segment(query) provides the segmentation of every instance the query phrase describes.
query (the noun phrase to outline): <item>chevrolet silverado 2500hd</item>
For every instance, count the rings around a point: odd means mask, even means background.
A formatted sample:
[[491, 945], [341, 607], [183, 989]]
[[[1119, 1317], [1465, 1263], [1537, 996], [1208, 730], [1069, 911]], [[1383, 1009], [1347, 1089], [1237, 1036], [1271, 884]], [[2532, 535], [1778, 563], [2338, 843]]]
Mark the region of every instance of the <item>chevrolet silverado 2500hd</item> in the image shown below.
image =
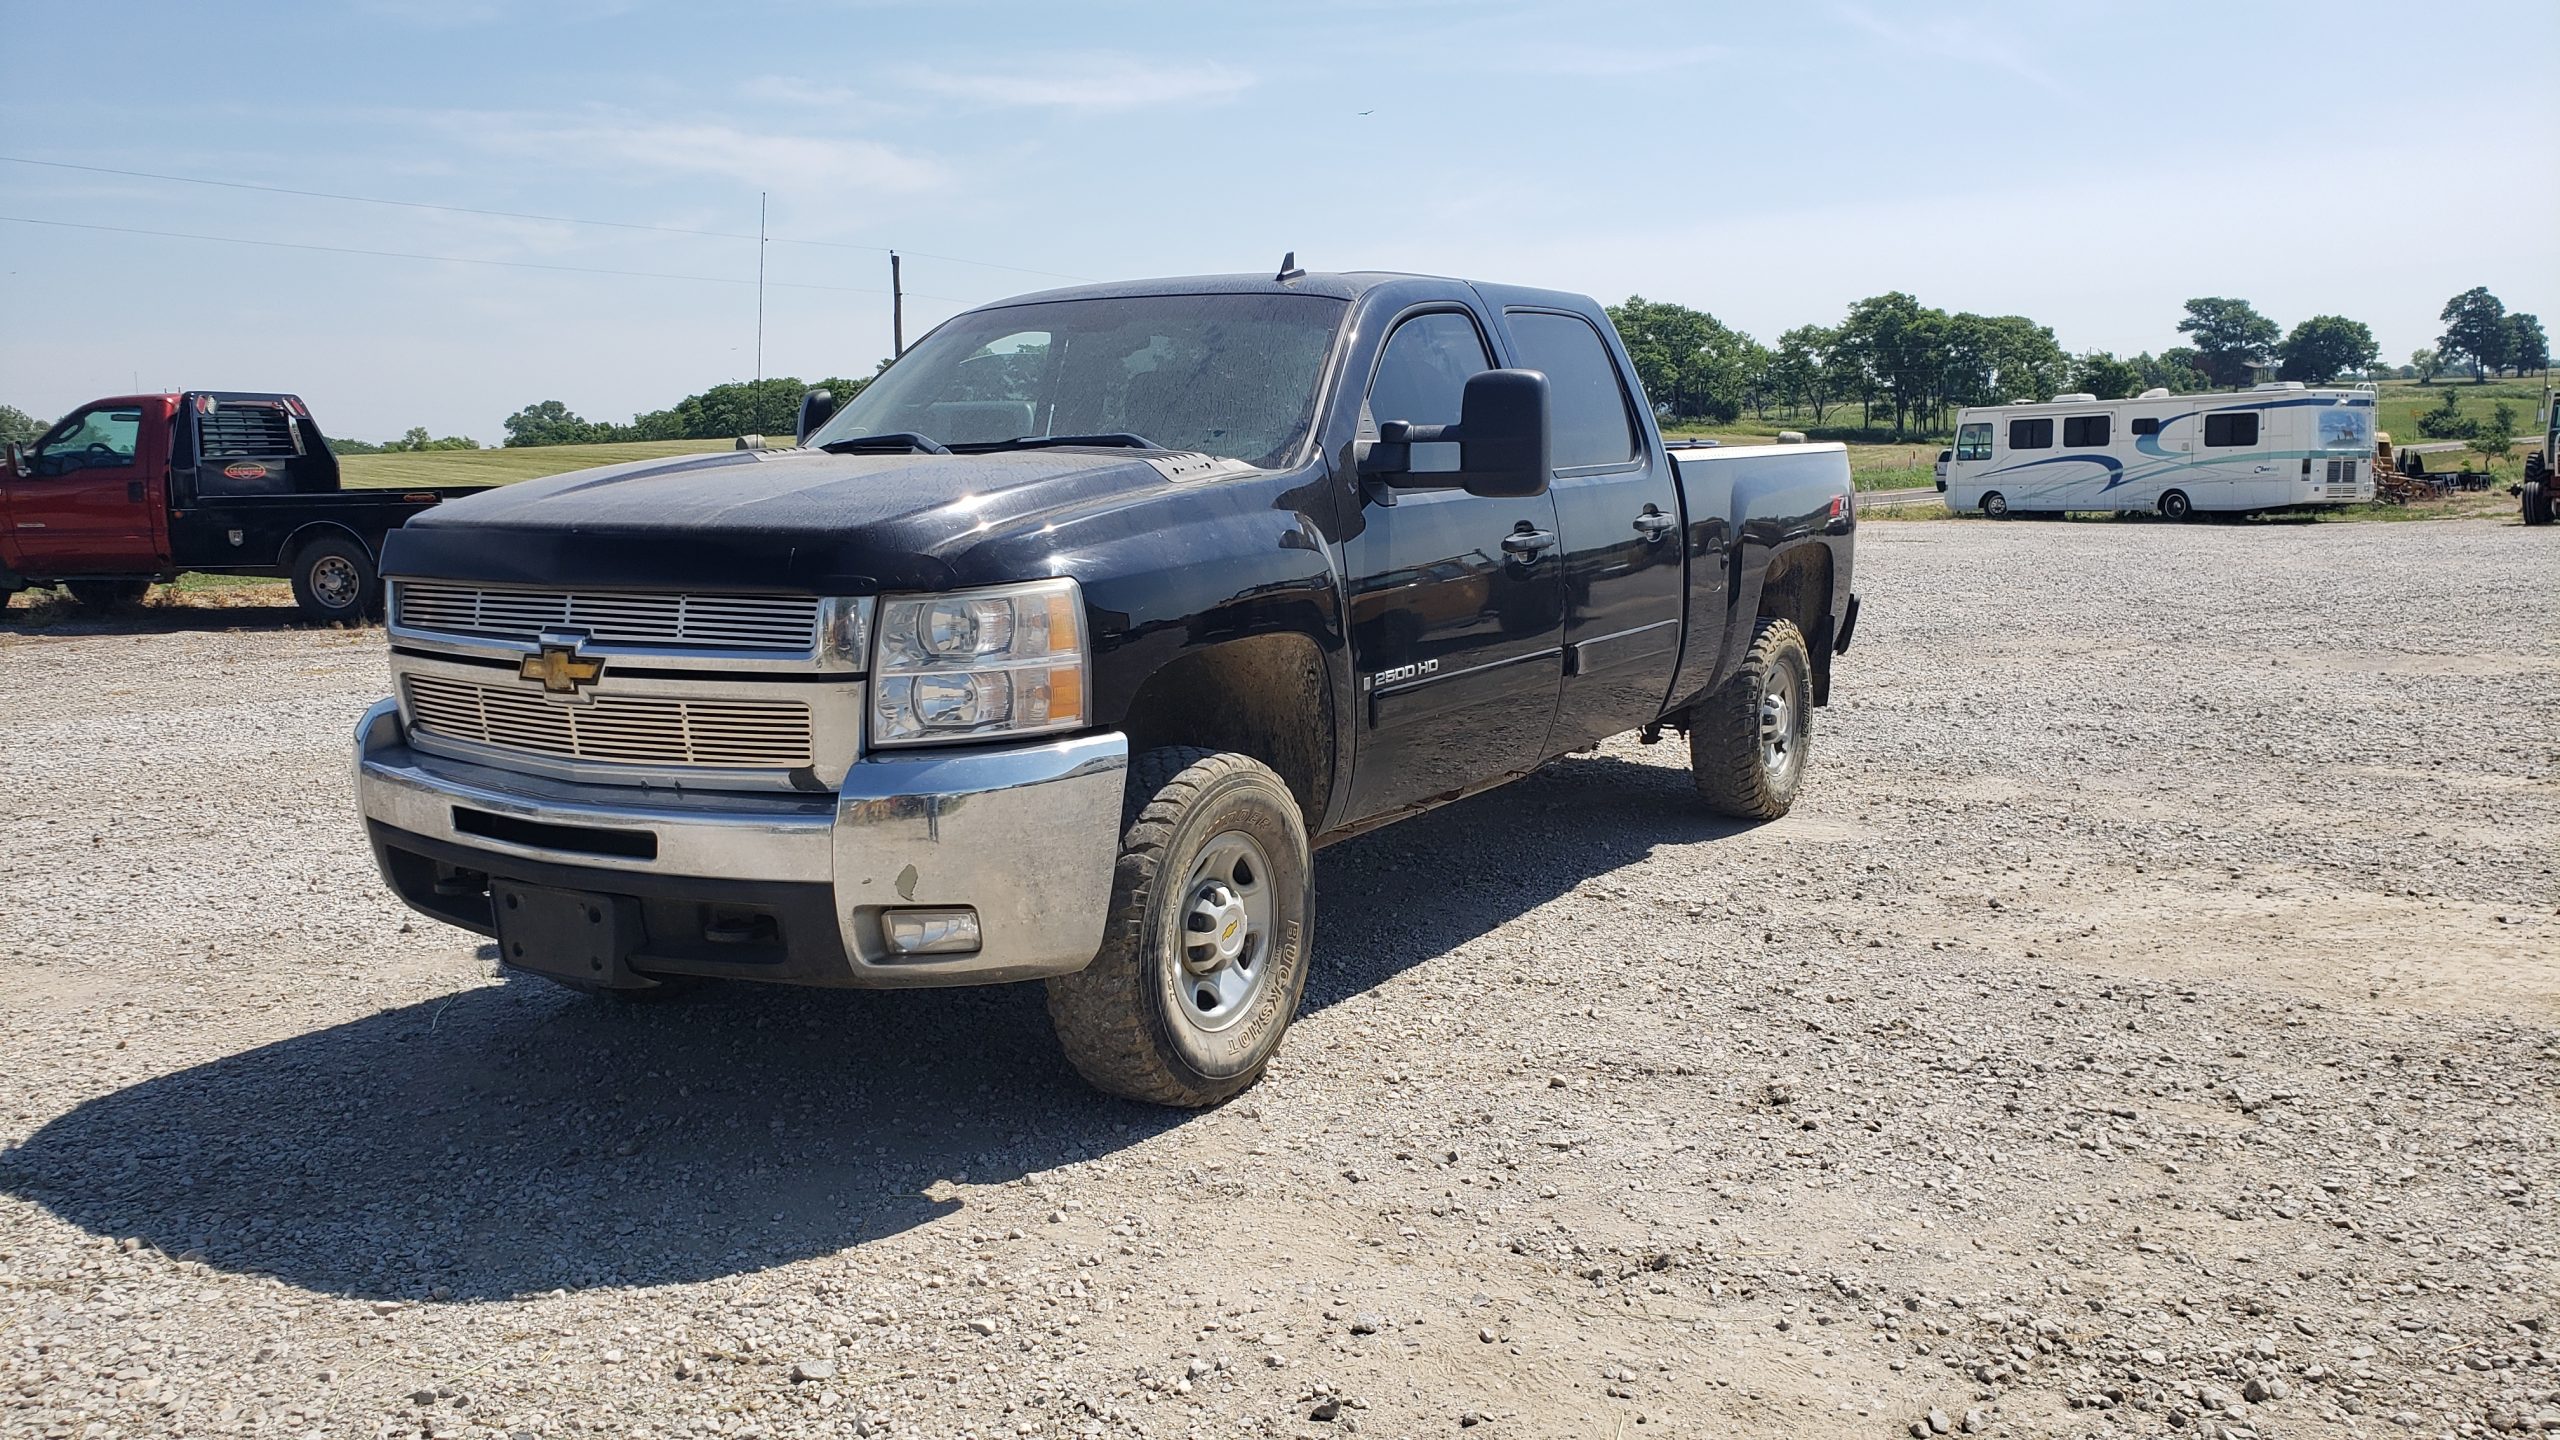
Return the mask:
[[150, 583], [190, 571], [290, 577], [297, 604], [314, 620], [359, 622], [379, 610], [376, 558], [384, 535], [427, 508], [484, 489], [342, 490], [336, 458], [301, 400], [290, 394], [198, 391], [107, 398], [77, 408], [29, 446], [10, 446], [0, 466], [0, 608], [21, 588], [60, 583], [86, 608], [105, 609], [140, 598]]
[[1074, 1067], [1103, 1090], [1174, 1105], [1214, 1104], [1258, 1077], [1297, 1008], [1310, 957], [1310, 848], [1497, 785], [1621, 731], [1685, 729], [1703, 803], [1741, 817], [1783, 815], [1805, 777], [1811, 717], [1854, 626], [1850, 473], [1836, 444], [1667, 449], [1606, 312], [1578, 295], [1421, 277], [1281, 273], [1070, 288], [983, 307], [941, 325], [833, 417], [813, 392], [797, 448], [625, 465], [527, 482], [421, 515], [386, 545], [394, 690], [358, 727], [357, 787], [380, 873], [414, 909], [497, 940], [503, 962], [585, 991], [662, 994], [702, 976], [874, 987], [1044, 980], [1055, 1028]]

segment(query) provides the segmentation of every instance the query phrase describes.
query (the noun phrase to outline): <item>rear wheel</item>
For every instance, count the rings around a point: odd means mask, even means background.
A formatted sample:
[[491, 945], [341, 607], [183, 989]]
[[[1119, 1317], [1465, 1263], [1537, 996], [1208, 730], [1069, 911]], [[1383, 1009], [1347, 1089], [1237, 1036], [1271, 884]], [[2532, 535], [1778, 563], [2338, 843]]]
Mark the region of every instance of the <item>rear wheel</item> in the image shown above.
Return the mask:
[[1201, 1108], [1227, 1100], [1258, 1080], [1293, 1018], [1303, 992], [1312, 924], [1309, 845], [1300, 809], [1283, 780], [1260, 762], [1240, 754], [1171, 748], [1142, 753], [1131, 767], [1120, 851], [1102, 948], [1085, 970], [1047, 981], [1048, 1010], [1066, 1058], [1089, 1083], [1114, 1095], [1165, 1105]]
[[311, 541], [296, 552], [290, 570], [293, 594], [304, 613], [316, 621], [357, 624], [379, 613], [381, 588], [370, 554], [350, 536], [327, 536]]
[[1792, 621], [1761, 619], [1741, 668], [1714, 694], [1691, 711], [1689, 733], [1693, 781], [1700, 796], [1715, 811], [1740, 818], [1770, 820], [1787, 814], [1801, 786], [1810, 748], [1811, 665], [1805, 641]]
[[2523, 484], [2521, 494], [2522, 522], [2528, 526], [2546, 526], [2553, 523], [2555, 516], [2555, 500], [2548, 480], [2533, 480]]
[[84, 609], [94, 613], [107, 614], [125, 610], [138, 603], [148, 591], [148, 582], [139, 580], [74, 580], [65, 583], [65, 588], [76, 602]]
[[2174, 521], [2188, 520], [2194, 512], [2190, 499], [2180, 490], [2169, 490], [2161, 496], [2158, 503], [2158, 512], [2163, 518]]
[[1987, 493], [1981, 498], [1980, 509], [1985, 516], [1996, 519], [2007, 518], [2010, 512], [2008, 500], [2001, 492], [1993, 491]]

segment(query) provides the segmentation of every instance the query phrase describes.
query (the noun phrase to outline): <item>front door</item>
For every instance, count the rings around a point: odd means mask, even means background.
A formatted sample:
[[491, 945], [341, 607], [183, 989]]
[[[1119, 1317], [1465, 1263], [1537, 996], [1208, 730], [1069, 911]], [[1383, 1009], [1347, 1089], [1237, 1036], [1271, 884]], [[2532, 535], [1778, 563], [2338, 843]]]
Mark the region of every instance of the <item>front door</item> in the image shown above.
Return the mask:
[[[1533, 767], [1542, 759], [1561, 677], [1563, 591], [1553, 496], [1484, 499], [1457, 489], [1398, 488], [1391, 507], [1369, 499], [1365, 527], [1344, 546], [1361, 725], [1350, 813], [1355, 820], [1394, 811]], [[1383, 347], [1367, 392], [1366, 433], [1376, 423], [1455, 424], [1466, 378], [1492, 366], [1490, 349], [1470, 313], [1440, 308], [1402, 316]], [[1416, 481], [1456, 468], [1456, 445], [1416, 444], [1411, 457]]]
[[1545, 372], [1550, 388], [1553, 480], [1566, 589], [1565, 672], [1557, 715], [1544, 750], [1555, 755], [1637, 727], [1660, 715], [1679, 659], [1685, 574], [1680, 499], [1668, 458], [1657, 459], [1640, 437], [1633, 398], [1606, 341], [1587, 317], [1561, 312], [1514, 309], [1505, 313], [1519, 367]]
[[147, 463], [143, 450], [142, 411], [138, 403], [111, 403], [89, 407], [66, 418], [30, 447], [12, 495], [9, 520], [27, 572], [34, 575], [122, 570], [141, 572], [157, 568]]

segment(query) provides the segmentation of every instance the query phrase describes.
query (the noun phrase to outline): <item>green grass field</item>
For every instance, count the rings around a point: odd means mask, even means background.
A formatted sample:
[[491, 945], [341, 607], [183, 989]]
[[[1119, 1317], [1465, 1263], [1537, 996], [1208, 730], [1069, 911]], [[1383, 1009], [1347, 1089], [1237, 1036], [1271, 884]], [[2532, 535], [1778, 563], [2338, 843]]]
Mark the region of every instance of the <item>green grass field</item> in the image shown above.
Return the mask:
[[347, 455], [339, 458], [343, 482], [350, 487], [369, 488], [500, 485], [581, 469], [640, 460], [730, 450], [734, 442], [724, 440], [679, 440], [671, 441]]
[[2467, 380], [2441, 376], [2431, 386], [2411, 381], [2387, 381], [2379, 385], [2379, 427], [2392, 436], [2395, 444], [2430, 443], [2418, 429], [2418, 415], [2435, 407], [2446, 392], [2454, 393], [2461, 415], [2486, 422], [2499, 402], [2508, 403], [2515, 415], [2515, 438], [2520, 441], [2536, 441], [2541, 434], [2540, 411], [2542, 393], [2540, 377], [2494, 380], [2476, 385]]

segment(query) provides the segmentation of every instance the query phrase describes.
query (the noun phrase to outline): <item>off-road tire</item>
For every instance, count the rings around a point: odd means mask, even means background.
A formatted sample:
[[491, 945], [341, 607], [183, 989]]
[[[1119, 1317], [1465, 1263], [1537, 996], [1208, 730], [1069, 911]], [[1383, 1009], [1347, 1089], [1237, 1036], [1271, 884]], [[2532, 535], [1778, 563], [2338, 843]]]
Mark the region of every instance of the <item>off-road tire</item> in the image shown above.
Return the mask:
[[308, 618], [323, 623], [359, 624], [381, 614], [382, 587], [371, 556], [359, 542], [345, 536], [331, 535], [313, 539], [295, 552], [290, 567], [291, 588], [298, 606]]
[[2185, 521], [2193, 517], [2194, 511], [2191, 500], [2180, 490], [2171, 490], [2164, 493], [2157, 503], [2158, 512], [2162, 518], [2172, 521]]
[[[1119, 854], [1101, 949], [1084, 971], [1047, 980], [1047, 1003], [1055, 1032], [1068, 1061], [1091, 1085], [1110, 1094], [1160, 1105], [1196, 1108], [1222, 1103], [1258, 1080], [1293, 1018], [1304, 990], [1312, 936], [1311, 863], [1305, 823], [1292, 793], [1278, 775], [1250, 756], [1188, 748], [1164, 748], [1141, 753], [1129, 767]], [[1222, 1033], [1203, 1034], [1183, 1011], [1176, 986], [1188, 984], [1179, 942], [1192, 900], [1193, 872], [1214, 841], [1236, 830], [1249, 835], [1267, 858], [1271, 917], [1257, 963], [1266, 967], [1246, 1009]]]
[[[1810, 759], [1812, 675], [1809, 653], [1802, 634], [1791, 620], [1760, 618], [1742, 665], [1722, 687], [1691, 710], [1688, 738], [1694, 785], [1706, 805], [1724, 815], [1768, 821], [1786, 815], [1799, 791]], [[1785, 725], [1792, 754], [1781, 768], [1767, 760], [1763, 730], [1763, 713], [1773, 693], [1785, 696]]]
[[149, 589], [147, 581], [125, 580], [71, 580], [64, 587], [79, 606], [94, 614], [113, 614], [127, 610], [140, 602]]
[[2521, 517], [2523, 525], [2539, 527], [2552, 524], [2555, 517], [2554, 499], [2548, 480], [2529, 480], [2521, 488]]

